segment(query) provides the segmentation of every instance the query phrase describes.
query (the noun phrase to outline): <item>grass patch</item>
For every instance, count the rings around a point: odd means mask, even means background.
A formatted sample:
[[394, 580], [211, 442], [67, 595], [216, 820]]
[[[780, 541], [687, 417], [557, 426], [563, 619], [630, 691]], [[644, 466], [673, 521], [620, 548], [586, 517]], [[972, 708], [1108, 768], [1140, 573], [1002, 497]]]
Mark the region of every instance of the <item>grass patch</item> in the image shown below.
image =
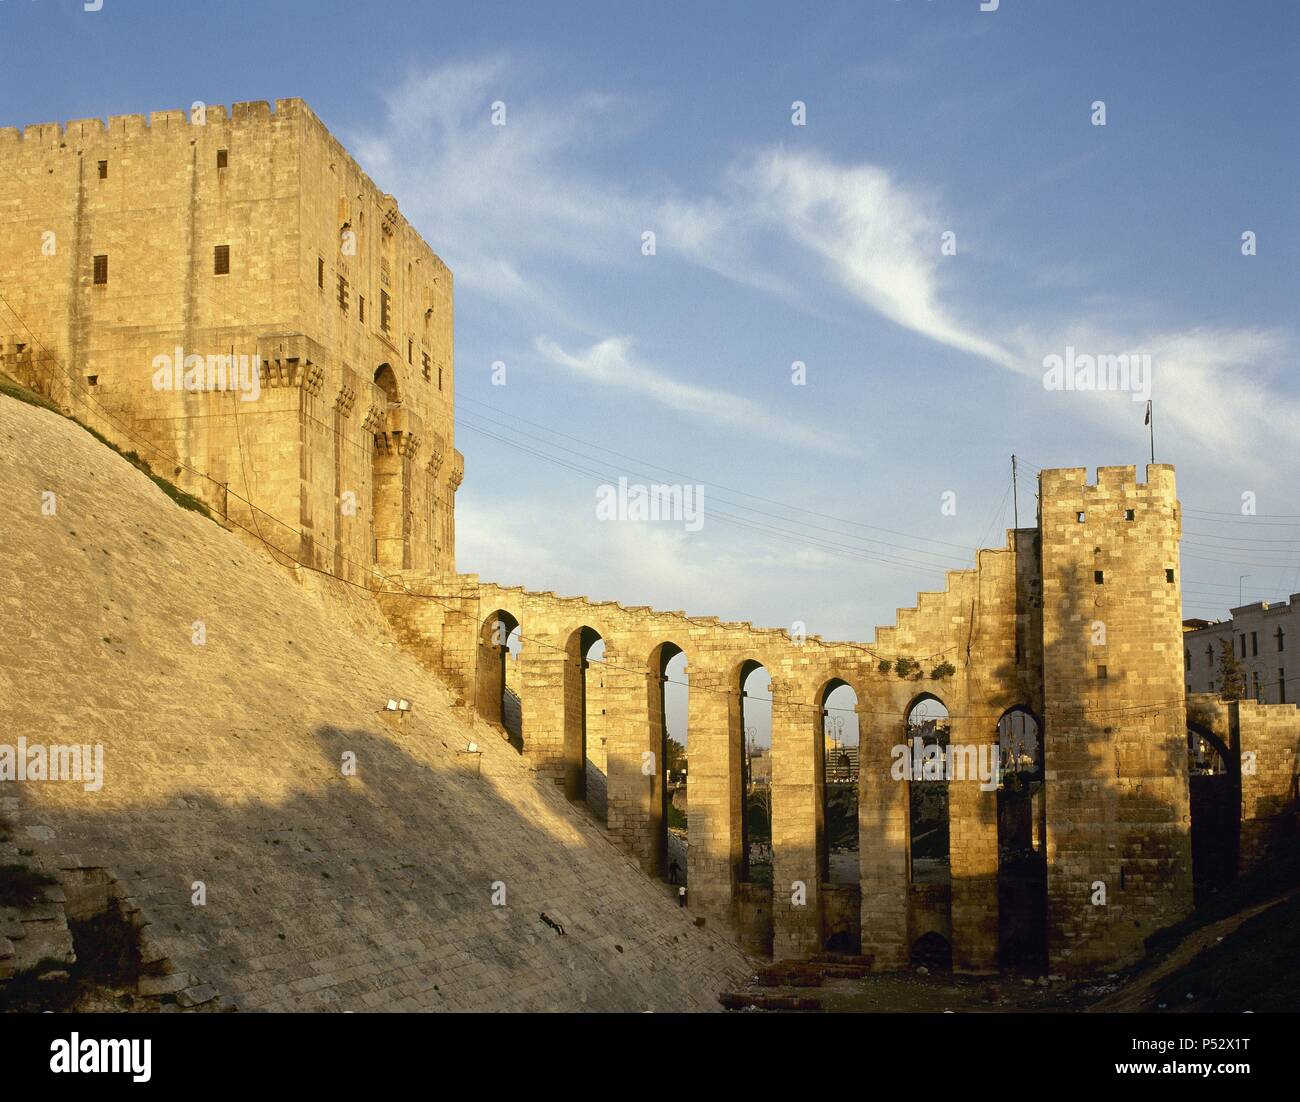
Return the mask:
[[0, 394], [4, 395], [37, 407], [46, 409], [64, 416], [62, 410], [45, 397], [19, 383], [6, 374], [0, 371]]
[[21, 908], [33, 906], [44, 898], [44, 888], [59, 883], [56, 879], [44, 873], [19, 864], [0, 865], [0, 906]]
[[0, 373], [0, 394], [7, 396], [34, 406], [52, 411], [77, 424], [101, 443], [116, 453], [147, 476], [165, 495], [182, 508], [199, 513], [213, 520], [210, 510], [201, 500], [154, 473], [149, 463], [134, 451], [125, 451], [97, 431], [75, 417], [65, 412], [46, 398], [3, 373]]

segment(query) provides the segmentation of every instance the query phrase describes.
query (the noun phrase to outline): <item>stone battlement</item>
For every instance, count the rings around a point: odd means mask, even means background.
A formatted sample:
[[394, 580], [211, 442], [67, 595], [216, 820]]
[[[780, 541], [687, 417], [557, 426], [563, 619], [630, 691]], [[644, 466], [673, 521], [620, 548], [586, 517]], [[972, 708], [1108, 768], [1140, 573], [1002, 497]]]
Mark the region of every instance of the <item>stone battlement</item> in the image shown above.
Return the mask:
[[323, 126], [305, 101], [299, 98], [277, 99], [274, 110], [267, 101], [250, 101], [234, 103], [228, 109], [225, 105], [195, 103], [188, 111], [181, 109], [109, 116], [70, 120], [65, 123], [51, 122], [0, 128], [0, 142], [22, 141], [37, 144], [57, 144], [61, 141], [102, 137], [134, 137], [159, 132], [174, 133], [192, 126], [236, 126], [267, 123], [276, 119], [307, 118]]
[[1168, 464], [1148, 464], [1145, 469], [1146, 482], [1138, 482], [1136, 466], [1097, 466], [1095, 482], [1088, 482], [1089, 469], [1085, 467], [1050, 469], [1043, 470], [1039, 475], [1041, 489], [1048, 495], [1047, 500], [1079, 494], [1127, 492], [1173, 494], [1175, 481], [1173, 465]]

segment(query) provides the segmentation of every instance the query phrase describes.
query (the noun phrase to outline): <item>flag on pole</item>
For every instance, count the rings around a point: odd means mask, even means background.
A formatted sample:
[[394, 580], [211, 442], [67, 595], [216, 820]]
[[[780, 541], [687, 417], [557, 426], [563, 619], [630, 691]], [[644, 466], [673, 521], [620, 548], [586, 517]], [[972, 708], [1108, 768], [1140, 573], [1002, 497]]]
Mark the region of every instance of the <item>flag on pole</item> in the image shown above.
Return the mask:
[[1146, 409], [1144, 425], [1148, 425], [1151, 423], [1152, 415], [1152, 401], [1148, 400], [1146, 404]]

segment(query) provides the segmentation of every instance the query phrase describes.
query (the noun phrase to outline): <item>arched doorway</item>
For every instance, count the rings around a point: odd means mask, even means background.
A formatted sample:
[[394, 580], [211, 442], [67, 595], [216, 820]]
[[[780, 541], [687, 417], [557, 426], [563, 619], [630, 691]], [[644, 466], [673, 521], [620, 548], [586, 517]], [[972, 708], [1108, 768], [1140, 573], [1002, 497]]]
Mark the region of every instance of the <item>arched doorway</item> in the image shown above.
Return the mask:
[[949, 884], [951, 879], [950, 862], [949, 795], [946, 765], [950, 731], [949, 713], [942, 701], [927, 692], [916, 698], [909, 707], [906, 716], [906, 741], [911, 754], [909, 789], [909, 812], [911, 881], [915, 884]]
[[914, 967], [924, 966], [933, 971], [952, 971], [952, 951], [950, 941], [937, 931], [931, 930], [919, 936], [910, 946], [909, 961]]
[[1046, 965], [1046, 865], [1045, 842], [1044, 743], [1038, 719], [1023, 705], [1006, 710], [997, 722], [1000, 766], [997, 800], [999, 924], [999, 958], [1002, 966], [1040, 972]]
[[905, 712], [904, 741], [908, 756], [909, 860], [909, 926], [913, 963], [944, 969], [951, 968], [952, 894], [948, 760], [951, 728], [948, 709], [938, 697], [926, 692], [915, 698]]
[[[407, 543], [405, 536], [405, 505], [408, 480], [400, 433], [390, 433], [386, 422], [373, 437], [371, 496], [371, 511], [373, 560], [375, 564], [396, 569], [404, 568]], [[388, 363], [383, 363], [375, 370], [373, 381], [383, 391], [389, 409], [399, 406], [401, 401], [396, 374]]]
[[820, 799], [821, 803], [819, 856], [824, 883], [859, 884], [858, 771], [859, 740], [856, 693], [849, 684], [839, 679], [832, 679], [823, 687], [819, 700], [823, 743], [823, 767], [820, 779]]
[[401, 404], [397, 377], [390, 364], [386, 362], [380, 364], [374, 372], [373, 381], [384, 391], [389, 407], [396, 406]]
[[855, 954], [861, 952], [861, 872], [859, 860], [859, 742], [856, 692], [847, 682], [835, 677], [824, 684], [817, 696], [817, 794], [816, 837], [820, 884], [821, 926], [822, 945], [825, 950]]
[[1193, 884], [1194, 902], [1199, 904], [1237, 876], [1241, 814], [1240, 761], [1219, 736], [1203, 725], [1189, 721], [1187, 736]]
[[519, 657], [522, 647], [521, 629], [518, 620], [506, 610], [500, 609], [485, 618], [480, 634], [477, 693], [479, 714], [490, 723], [500, 723], [510, 744], [518, 751], [523, 751], [521, 684]]
[[771, 680], [767, 669], [757, 661], [746, 659], [733, 668], [731, 691], [738, 695], [735, 726], [731, 733], [740, 764], [740, 781], [732, 809], [739, 825], [739, 843], [736, 865], [737, 922], [745, 950], [761, 956], [772, 954], [774, 937], [772, 815], [772, 713]]
[[[607, 817], [604, 710], [598, 702], [602, 697], [605, 643], [599, 633], [588, 625], [572, 632], [566, 647], [565, 703], [563, 753], [565, 794], [570, 801], [586, 803], [603, 823]], [[591, 752], [594, 741], [596, 754], [593, 761]]]

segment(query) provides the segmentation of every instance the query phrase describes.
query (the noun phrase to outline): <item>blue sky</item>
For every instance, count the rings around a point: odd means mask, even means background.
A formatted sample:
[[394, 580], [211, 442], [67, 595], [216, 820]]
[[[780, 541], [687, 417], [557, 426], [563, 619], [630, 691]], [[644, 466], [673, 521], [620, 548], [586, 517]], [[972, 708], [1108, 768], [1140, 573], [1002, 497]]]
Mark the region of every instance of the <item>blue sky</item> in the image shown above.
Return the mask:
[[[460, 568], [495, 580], [786, 627], [798, 620], [827, 637], [864, 639], [982, 546], [1001, 546], [1011, 519], [1009, 455], [1022, 456], [1021, 522], [1033, 523], [1035, 467], [1145, 463], [1144, 405], [1131, 394], [1048, 391], [1043, 358], [1066, 351], [1152, 356], [1157, 460], [1177, 464], [1185, 518], [1184, 614], [1222, 617], [1238, 597], [1275, 599], [1300, 589], [1297, 332], [1300, 9], [1290, 3], [1004, 1], [991, 13], [974, 0], [861, 0], [846, 4], [653, 4], [154, 3], [107, 0], [97, 13], [61, 0], [0, 0], [0, 125], [294, 96], [305, 98], [456, 272], [457, 443], [467, 460], [458, 506]], [[705, 484], [703, 526], [597, 520], [596, 487], [618, 480]], [[1257, 234], [1257, 256], [1242, 256], [1242, 232]], [[1244, 492], [1256, 494], [1258, 516], [1240, 515]], [[1106, 126], [1091, 125], [1093, 101], [1106, 102]], [[793, 101], [806, 103], [806, 126], [791, 125]], [[806, 386], [792, 386], [792, 362], [806, 363]], [[506, 386], [492, 386], [493, 362], [506, 364]], [[943, 232], [956, 234], [956, 255], [941, 255]], [[505, 103], [505, 126], [490, 121], [495, 101]]]

